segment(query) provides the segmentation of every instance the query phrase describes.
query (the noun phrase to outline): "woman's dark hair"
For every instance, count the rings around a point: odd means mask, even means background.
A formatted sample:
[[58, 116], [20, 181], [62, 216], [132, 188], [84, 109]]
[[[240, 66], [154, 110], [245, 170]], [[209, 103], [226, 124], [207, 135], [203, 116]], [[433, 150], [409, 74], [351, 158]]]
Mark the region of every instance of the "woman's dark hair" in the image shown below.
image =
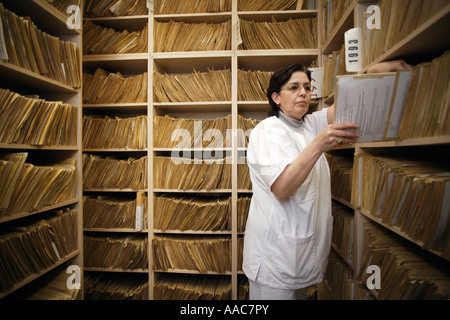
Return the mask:
[[272, 93], [275, 92], [279, 93], [283, 85], [288, 82], [294, 72], [301, 71], [305, 73], [311, 82], [311, 75], [309, 70], [300, 64], [293, 64], [289, 66], [281, 69], [275, 72], [271, 77], [267, 91], [267, 96], [270, 106], [269, 116], [277, 116], [278, 118], [279, 109], [277, 105], [272, 99]]

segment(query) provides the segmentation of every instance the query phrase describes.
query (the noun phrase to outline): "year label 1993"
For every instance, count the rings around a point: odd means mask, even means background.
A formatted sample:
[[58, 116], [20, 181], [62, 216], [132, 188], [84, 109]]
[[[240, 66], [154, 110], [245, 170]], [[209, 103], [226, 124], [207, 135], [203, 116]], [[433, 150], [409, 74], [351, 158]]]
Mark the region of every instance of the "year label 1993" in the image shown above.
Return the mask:
[[362, 68], [362, 39], [361, 28], [354, 28], [345, 32], [344, 36], [345, 46], [345, 50], [346, 68], [347, 72], [359, 72]]

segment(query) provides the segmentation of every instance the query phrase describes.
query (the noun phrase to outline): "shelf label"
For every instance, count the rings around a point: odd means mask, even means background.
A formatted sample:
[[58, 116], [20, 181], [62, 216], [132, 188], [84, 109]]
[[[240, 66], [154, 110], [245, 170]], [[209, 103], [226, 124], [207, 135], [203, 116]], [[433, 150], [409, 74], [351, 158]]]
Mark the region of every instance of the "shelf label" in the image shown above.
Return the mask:
[[313, 99], [322, 98], [323, 78], [324, 68], [322, 67], [318, 67], [320, 68], [313, 68], [307, 69], [310, 71], [311, 75], [311, 89], [312, 87], [311, 94], [311, 98]]
[[237, 43], [237, 47], [238, 46], [243, 43], [242, 38], [240, 32], [240, 23], [239, 18], [236, 23], [235, 32], [236, 39]]
[[135, 227], [136, 231], [141, 231], [143, 228], [143, 206], [141, 205], [137, 205], [136, 208], [136, 223]]
[[139, 192], [137, 193], [136, 204], [136, 211], [135, 230], [137, 231], [141, 231], [143, 228], [144, 217], [143, 216], [144, 206], [143, 202], [144, 200], [144, 196], [143, 192]]
[[344, 34], [345, 44], [345, 54], [346, 68], [347, 72], [359, 72], [362, 68], [362, 35], [361, 28], [354, 28], [349, 30]]
[[154, 0], [147, 0], [147, 7], [152, 13], [154, 10]]

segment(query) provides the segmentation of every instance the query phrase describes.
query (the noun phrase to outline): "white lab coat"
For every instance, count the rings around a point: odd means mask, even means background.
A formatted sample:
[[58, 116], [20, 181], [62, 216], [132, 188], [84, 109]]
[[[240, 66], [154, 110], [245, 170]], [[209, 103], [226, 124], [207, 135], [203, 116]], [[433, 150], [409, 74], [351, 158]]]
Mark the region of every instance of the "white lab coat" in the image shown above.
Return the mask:
[[296, 194], [281, 202], [271, 191], [271, 186], [287, 165], [291, 163], [300, 153], [327, 124], [326, 108], [305, 117], [303, 121], [297, 121], [286, 116], [280, 112], [280, 118], [273, 116], [264, 120], [253, 129], [250, 135], [247, 158], [252, 184], [253, 194], [244, 239], [243, 270], [247, 277], [255, 282], [279, 289], [299, 289], [321, 282], [326, 269], [331, 242], [332, 225], [330, 175], [328, 164], [323, 153]]

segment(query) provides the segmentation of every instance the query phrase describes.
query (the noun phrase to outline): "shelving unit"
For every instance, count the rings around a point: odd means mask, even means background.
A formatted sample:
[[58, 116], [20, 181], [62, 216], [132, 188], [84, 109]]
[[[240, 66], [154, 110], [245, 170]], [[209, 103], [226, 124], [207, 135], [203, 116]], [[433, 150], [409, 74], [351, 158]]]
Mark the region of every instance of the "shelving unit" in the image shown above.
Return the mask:
[[[147, 222], [145, 215], [148, 211], [148, 202], [145, 195], [149, 193], [149, 188], [109, 187], [101, 187], [89, 188], [85, 187], [83, 191], [85, 199], [101, 199], [104, 206], [110, 202], [116, 204], [116, 214], [124, 214], [118, 227], [118, 221], [108, 227], [99, 227], [94, 225], [106, 225], [95, 221], [84, 227], [84, 235], [86, 239], [105, 239], [106, 244], [110, 239], [120, 239], [125, 244], [130, 237], [137, 237], [145, 248], [141, 247], [142, 254], [149, 255], [150, 245], [146, 245], [149, 231], [146, 225], [140, 226], [136, 220], [138, 215], [143, 222]], [[133, 290], [138, 299], [147, 299], [149, 290], [149, 259], [146, 268], [123, 269], [115, 266], [119, 261], [96, 260], [101, 265], [90, 265], [86, 262], [96, 263], [85, 255], [85, 275], [89, 279], [88, 284], [93, 287], [86, 288], [85, 298], [92, 299], [100, 297], [120, 297], [130, 299], [137, 298], [122, 292], [113, 293], [106, 291], [97, 292], [95, 286], [101, 284], [105, 285], [110, 281], [114, 281], [129, 285], [132, 281], [136, 286]], [[149, 49], [144, 52], [138, 53], [104, 54], [83, 54], [83, 72], [93, 74], [99, 68], [111, 73], [120, 73], [125, 78], [141, 76], [147, 77], [146, 81], [151, 82], [151, 77], [147, 74], [151, 57]], [[140, 102], [128, 101], [117, 103], [83, 103], [83, 117], [93, 116], [105, 119], [107, 117], [125, 119], [130, 119], [140, 116], [147, 116], [147, 130], [145, 134], [148, 138], [149, 114], [149, 99]], [[105, 28], [110, 28], [118, 32], [126, 30], [130, 32], [141, 31], [146, 25], [150, 25], [150, 16], [149, 13], [135, 16], [86, 17], [84, 23], [89, 22]], [[134, 159], [142, 159], [150, 156], [148, 143], [144, 148], [131, 148], [127, 147], [113, 148], [83, 148], [83, 154], [99, 156], [103, 158], [110, 157], [121, 160]], [[134, 211], [124, 213], [125, 209], [117, 209], [118, 206], [123, 206], [130, 201], [134, 201]], [[146, 169], [147, 175], [144, 179], [148, 182], [151, 176], [148, 166]], [[114, 140], [126, 132], [115, 132], [116, 136], [112, 136]], [[93, 254], [106, 258], [107, 252]], [[110, 250], [116, 250], [117, 255], [121, 252], [111, 246]], [[107, 212], [103, 211], [104, 217], [108, 217]], [[148, 35], [148, 44], [152, 38]], [[112, 96], [118, 92], [111, 92]], [[139, 212], [137, 206], [141, 207]]]
[[[359, 277], [365, 273], [362, 263], [364, 249], [363, 245], [364, 231], [364, 224], [368, 222], [375, 226], [381, 226], [393, 237], [406, 240], [414, 247], [422, 248], [423, 243], [413, 239], [396, 227], [383, 222], [361, 208], [357, 199], [361, 192], [361, 186], [362, 172], [357, 170], [355, 164], [352, 171], [353, 179], [351, 186], [353, 197], [351, 203], [333, 195], [333, 199], [348, 208], [348, 212], [354, 212], [354, 232], [351, 236], [353, 240], [353, 255], [351, 260], [341, 259], [347, 265], [347, 269], [352, 275], [352, 294], [355, 299], [377, 299], [377, 290], [369, 290]], [[362, 69], [360, 73], [365, 73], [369, 67], [377, 63], [397, 59], [404, 59], [414, 65], [424, 61], [428, 61], [443, 54], [449, 47], [449, 42], [441, 39], [444, 35], [444, 30], [448, 29], [448, 19], [450, 12], [450, 8], [447, 3], [442, 9], [437, 12], [422, 25]], [[438, 137], [419, 138], [404, 140], [380, 141], [343, 146], [329, 153], [332, 157], [344, 156], [351, 162], [357, 154], [368, 154], [391, 158], [418, 159], [434, 164], [448, 155], [448, 147], [450, 140], [448, 136], [436, 136]], [[344, 43], [344, 32], [354, 27], [361, 27], [363, 13], [369, 5], [378, 3], [375, 1], [352, 1], [322, 46], [325, 61], [328, 54], [340, 49]], [[424, 249], [420, 250], [436, 264], [448, 272], [449, 261], [440, 252]], [[332, 104], [334, 100], [334, 92], [324, 98], [324, 103], [328, 105]], [[331, 249], [339, 254], [334, 244]], [[322, 1], [324, 7], [328, 1]], [[334, 298], [340, 299], [343, 297], [335, 296]], [[430, 256], [425, 254], [431, 252]]]
[[[74, 197], [55, 203], [37, 207], [33, 210], [27, 210], [23, 212], [15, 212], [0, 218], [0, 226], [2, 230], [2, 238], [7, 244], [8, 233], [19, 228], [24, 233], [29, 232], [38, 226], [37, 222], [46, 219], [50, 219], [55, 210], [75, 210], [76, 227], [75, 233], [77, 238], [73, 244], [67, 244], [75, 249], [69, 253], [60, 256], [54, 242], [53, 249], [44, 244], [41, 251], [35, 249], [37, 254], [43, 254], [42, 250], [54, 250], [57, 256], [56, 262], [49, 264], [47, 258], [42, 258], [46, 265], [37, 272], [15, 283], [0, 293], [0, 298], [25, 299], [32, 293], [46, 285], [56, 276], [66, 273], [66, 269], [71, 265], [83, 267], [82, 228], [82, 208], [81, 201], [82, 197], [81, 138], [81, 89], [61, 82], [19, 66], [5, 60], [0, 60], [0, 87], [23, 96], [38, 97], [47, 101], [61, 101], [66, 104], [71, 104], [76, 110], [76, 123], [69, 129], [75, 131], [76, 141], [75, 145], [40, 145], [16, 143], [0, 143], [1, 156], [16, 153], [28, 153], [26, 162], [37, 166], [49, 164], [47, 159], [52, 159], [50, 165], [61, 163], [66, 160], [75, 161], [76, 165], [74, 173]], [[81, 30], [69, 29], [67, 25], [68, 17], [46, 1], [42, 0], [28, 0], [20, 2], [5, 0], [1, 0], [2, 6], [19, 17], [29, 17], [37, 29], [60, 40], [74, 43], [81, 53], [81, 35]], [[82, 274], [80, 290], [66, 290], [67, 297], [79, 299], [83, 297]], [[81, 54], [74, 65], [75, 71], [81, 75]], [[21, 270], [18, 257], [16, 268]], [[27, 195], [31, 194], [31, 190], [27, 190]], [[20, 254], [20, 250], [16, 250], [15, 254]], [[30, 270], [35, 269], [35, 264]], [[77, 70], [75, 64], [79, 66]]]

